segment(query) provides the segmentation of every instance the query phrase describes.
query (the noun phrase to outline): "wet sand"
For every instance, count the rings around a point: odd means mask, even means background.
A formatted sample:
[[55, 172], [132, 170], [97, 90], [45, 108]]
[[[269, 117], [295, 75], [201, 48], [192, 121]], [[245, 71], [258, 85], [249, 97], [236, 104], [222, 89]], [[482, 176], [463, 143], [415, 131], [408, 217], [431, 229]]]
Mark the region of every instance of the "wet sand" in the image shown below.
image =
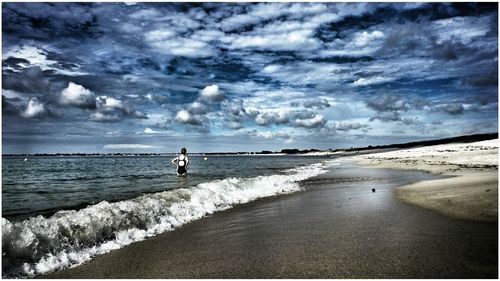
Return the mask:
[[401, 171], [345, 165], [303, 183], [307, 191], [260, 200], [218, 213], [175, 230], [95, 258], [84, 265], [39, 277], [44, 278], [498, 278], [498, 222], [479, 222], [456, 219], [403, 202], [397, 198], [394, 189], [398, 186], [409, 184], [426, 179], [437, 179], [436, 175], [415, 171]]

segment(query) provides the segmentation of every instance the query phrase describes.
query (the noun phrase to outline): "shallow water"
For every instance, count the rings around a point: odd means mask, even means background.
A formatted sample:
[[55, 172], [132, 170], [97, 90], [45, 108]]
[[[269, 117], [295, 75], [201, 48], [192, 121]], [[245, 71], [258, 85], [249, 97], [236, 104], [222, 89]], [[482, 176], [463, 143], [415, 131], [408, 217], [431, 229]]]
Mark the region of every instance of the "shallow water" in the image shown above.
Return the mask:
[[226, 156], [222, 157], [211, 157], [206, 161], [199, 157], [190, 157], [189, 173], [187, 177], [176, 177], [174, 167], [166, 157], [34, 157], [25, 162], [23, 157], [7, 157], [3, 159], [3, 167], [2, 268], [4, 277], [28, 277], [88, 261], [94, 257], [173, 229], [210, 214], [261, 198], [303, 190], [300, 182], [325, 172], [327, 167], [336, 164], [335, 160], [323, 157], [283, 156]]
[[21, 157], [2, 157], [2, 216], [14, 220], [40, 214], [51, 214], [58, 210], [65, 209], [78, 209], [105, 200], [110, 202], [132, 198], [142, 194], [189, 187], [205, 182], [232, 177], [249, 177], [279, 174], [290, 168], [316, 163], [325, 159], [320, 157], [278, 156], [212, 156], [205, 161], [202, 157], [190, 156], [189, 173], [188, 178], [176, 177], [175, 168], [170, 162], [171, 158], [155, 156], [151, 157], [31, 157], [26, 161]]

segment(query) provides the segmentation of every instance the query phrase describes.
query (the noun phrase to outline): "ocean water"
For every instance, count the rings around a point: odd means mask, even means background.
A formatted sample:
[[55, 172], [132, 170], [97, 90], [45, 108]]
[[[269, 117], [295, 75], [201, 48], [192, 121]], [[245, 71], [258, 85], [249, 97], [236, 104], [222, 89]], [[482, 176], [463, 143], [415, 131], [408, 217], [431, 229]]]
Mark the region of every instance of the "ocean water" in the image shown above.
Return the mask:
[[150, 156], [116, 157], [29, 157], [26, 162], [24, 157], [2, 157], [2, 277], [30, 277], [87, 261], [93, 257], [175, 228], [215, 212], [230, 208], [235, 205], [249, 202], [259, 198], [294, 192], [302, 190], [300, 182], [326, 171], [327, 167], [335, 165], [335, 159], [322, 157], [302, 156], [209, 156], [206, 161], [202, 157], [190, 156], [188, 177], [176, 177], [175, 168], [170, 162], [171, 157]]

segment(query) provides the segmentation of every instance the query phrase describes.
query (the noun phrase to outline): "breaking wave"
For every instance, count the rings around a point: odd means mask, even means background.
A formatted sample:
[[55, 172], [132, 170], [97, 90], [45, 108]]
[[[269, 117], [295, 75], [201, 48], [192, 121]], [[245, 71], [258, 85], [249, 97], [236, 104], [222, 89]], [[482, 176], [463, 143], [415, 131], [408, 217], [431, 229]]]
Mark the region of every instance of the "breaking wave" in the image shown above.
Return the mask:
[[62, 210], [47, 218], [39, 216], [18, 222], [11, 222], [2, 217], [2, 231], [3, 253], [2, 257], [3, 277], [29, 277], [53, 271], [61, 268], [80, 264], [94, 257], [175, 228], [218, 211], [225, 210], [235, 205], [249, 202], [259, 198], [301, 191], [299, 182], [325, 172], [325, 168], [335, 162], [325, 162], [288, 170], [285, 174], [247, 178], [228, 178], [204, 183], [188, 188], [183, 188], [145, 195], [133, 199], [110, 203], [106, 201], [78, 210]]

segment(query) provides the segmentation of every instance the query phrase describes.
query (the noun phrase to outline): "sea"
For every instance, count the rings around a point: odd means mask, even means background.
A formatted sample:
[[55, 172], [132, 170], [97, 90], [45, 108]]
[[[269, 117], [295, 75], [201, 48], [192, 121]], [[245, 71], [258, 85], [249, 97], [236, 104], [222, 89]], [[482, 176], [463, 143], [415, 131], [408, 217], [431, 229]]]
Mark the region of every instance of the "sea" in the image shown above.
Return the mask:
[[178, 177], [170, 160], [174, 157], [153, 156], [2, 156], [2, 278], [27, 278], [83, 263], [97, 256], [176, 228], [214, 213], [261, 198], [303, 191], [301, 182], [325, 172], [332, 166], [337, 165], [337, 159], [325, 156], [247, 155], [229, 156], [189, 156], [189, 168], [187, 177]]

